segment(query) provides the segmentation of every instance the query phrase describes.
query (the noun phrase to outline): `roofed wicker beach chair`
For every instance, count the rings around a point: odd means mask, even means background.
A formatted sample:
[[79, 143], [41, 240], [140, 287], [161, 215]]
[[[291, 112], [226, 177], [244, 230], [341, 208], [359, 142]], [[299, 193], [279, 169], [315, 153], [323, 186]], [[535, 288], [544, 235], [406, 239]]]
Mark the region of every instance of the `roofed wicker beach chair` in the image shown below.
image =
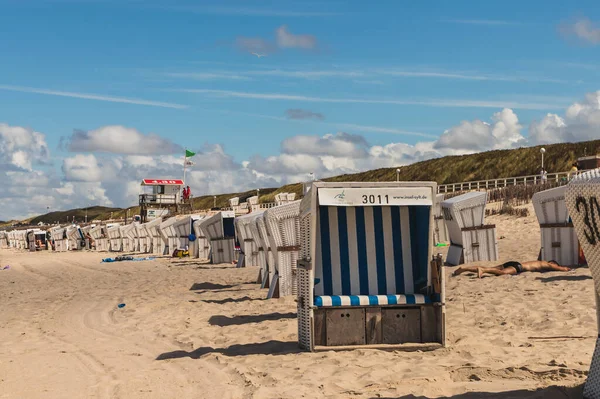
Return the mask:
[[227, 263], [231, 264], [235, 258], [235, 238], [234, 215], [233, 211], [221, 211], [206, 217], [200, 223], [200, 227], [204, 234], [210, 242], [211, 252], [211, 262], [214, 264]]
[[200, 222], [207, 216], [202, 216], [194, 220], [192, 226], [195, 237], [195, 241], [190, 242], [190, 252], [191, 256], [201, 259], [209, 259], [210, 255], [210, 245], [209, 241], [202, 231], [200, 227]]
[[143, 225], [147, 232], [150, 238], [151, 246], [149, 253], [160, 255], [164, 255], [165, 245], [160, 230], [160, 226], [162, 223], [162, 216], [152, 220], [143, 224]]
[[441, 205], [444, 199], [445, 194], [436, 194], [436, 204], [434, 210], [434, 244], [439, 243], [446, 243], [450, 241], [447, 227], [444, 218]]
[[314, 182], [307, 196], [302, 200], [300, 215], [301, 249], [298, 264], [298, 334], [300, 347], [310, 351], [364, 347], [394, 348], [405, 349], [417, 347], [425, 350], [445, 346], [445, 322], [444, 283], [441, 256], [432, 257], [433, 225], [433, 208], [435, 204], [436, 182], [332, 183]]
[[[565, 194], [566, 206], [586, 258], [594, 281], [597, 321], [599, 325], [598, 329], [600, 332], [600, 169], [595, 169], [579, 175], [569, 182]], [[597, 340], [586, 383], [584, 389], [584, 397], [590, 399], [600, 399], [600, 334]]]
[[135, 226], [137, 234], [138, 240], [138, 248], [139, 252], [144, 253], [149, 253], [151, 246], [151, 239], [148, 234], [147, 230], [145, 229], [143, 224], [139, 223], [136, 223]]
[[267, 259], [269, 247], [261, 229], [259, 226], [258, 219], [263, 219], [264, 214], [264, 210], [252, 212], [248, 227], [256, 246], [256, 260], [257, 264], [260, 268], [259, 275], [257, 281], [261, 284], [261, 288], [268, 288], [268, 263]]
[[269, 284], [269, 289], [268, 298], [277, 298], [283, 296], [297, 295], [297, 276], [296, 271], [300, 241], [300, 228], [299, 219], [300, 201], [294, 201], [267, 209], [264, 214], [264, 219], [268, 232], [268, 238], [270, 242], [271, 251], [274, 258], [274, 275]]
[[535, 193], [532, 198], [534, 209], [540, 225], [541, 235], [541, 243], [540, 260], [544, 260], [548, 261], [553, 260], [564, 266], [577, 266], [580, 262], [580, 248], [576, 233], [568, 213], [565, 201], [566, 186], [562, 186]]
[[120, 224], [115, 223], [111, 227], [107, 227], [107, 231], [108, 237], [110, 241], [110, 252], [122, 252], [123, 248], [122, 247], [122, 243], [121, 228]]
[[456, 265], [479, 261], [496, 261], [498, 257], [498, 251], [495, 225], [485, 225], [484, 221], [487, 192], [479, 192], [475, 191], [463, 194], [443, 201], [441, 205], [449, 235], [450, 245], [446, 262], [451, 265]]
[[235, 218], [236, 235], [240, 244], [242, 255], [239, 256], [238, 263], [238, 267], [253, 266], [258, 266], [258, 246], [250, 226], [253, 221], [253, 217], [254, 213], [250, 213]]

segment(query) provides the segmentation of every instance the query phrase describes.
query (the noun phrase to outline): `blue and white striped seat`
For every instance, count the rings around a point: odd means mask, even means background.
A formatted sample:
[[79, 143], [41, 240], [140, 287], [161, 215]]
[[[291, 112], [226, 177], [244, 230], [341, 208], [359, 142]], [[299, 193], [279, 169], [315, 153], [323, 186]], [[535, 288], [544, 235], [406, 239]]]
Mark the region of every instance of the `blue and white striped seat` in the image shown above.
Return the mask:
[[427, 285], [429, 268], [430, 222], [431, 206], [392, 206], [356, 207], [319, 206], [317, 226], [317, 256], [315, 268], [314, 305], [318, 307], [417, 304], [432, 303], [432, 298], [422, 294]]
[[409, 305], [414, 304], [425, 304], [432, 303], [432, 299], [428, 296], [420, 294], [409, 294], [405, 295], [353, 295], [341, 296], [337, 295], [327, 296], [318, 296], [314, 298], [314, 305], [318, 307], [363, 306], [374, 306], [397, 305], [405, 304]]

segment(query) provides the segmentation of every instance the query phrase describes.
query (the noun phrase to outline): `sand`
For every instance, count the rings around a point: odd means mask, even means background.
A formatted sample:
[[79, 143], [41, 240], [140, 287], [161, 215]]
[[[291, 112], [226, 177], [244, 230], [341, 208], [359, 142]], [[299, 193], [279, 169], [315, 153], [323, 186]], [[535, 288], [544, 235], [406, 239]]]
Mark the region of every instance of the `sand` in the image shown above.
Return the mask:
[[[580, 398], [597, 335], [592, 279], [586, 267], [567, 273], [535, 273], [478, 279], [469, 274], [450, 278], [453, 267], [446, 267], [448, 348], [427, 352], [411, 352], [368, 350], [310, 353], [298, 350], [294, 298], [264, 301], [267, 292], [256, 285], [257, 268], [236, 269], [230, 265], [210, 265], [194, 260], [159, 259], [141, 262], [101, 263], [102, 253], [34, 253], [1, 250], [0, 266], [11, 265], [10, 269], [0, 271], [0, 398], [397, 398], [401, 397], [510, 398]], [[536, 259], [539, 248], [539, 228], [534, 216], [523, 218], [496, 216], [487, 219], [498, 226], [500, 259]]]

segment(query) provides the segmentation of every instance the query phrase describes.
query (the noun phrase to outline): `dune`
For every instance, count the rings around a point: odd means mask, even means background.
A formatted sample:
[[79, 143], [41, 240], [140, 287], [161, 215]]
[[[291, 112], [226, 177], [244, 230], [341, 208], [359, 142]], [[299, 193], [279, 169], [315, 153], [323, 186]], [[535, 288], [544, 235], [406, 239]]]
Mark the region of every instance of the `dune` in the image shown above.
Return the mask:
[[[592, 280], [587, 267], [566, 273], [525, 273], [515, 276], [478, 278], [468, 274], [450, 277], [454, 267], [446, 267], [448, 348], [425, 352], [367, 350], [309, 353], [298, 350], [294, 297], [265, 301], [267, 291], [256, 285], [257, 268], [236, 269], [232, 264], [212, 265], [195, 260], [163, 258], [140, 262], [100, 263], [105, 254], [87, 252], [69, 253], [29, 253], [3, 249], [0, 253], [0, 266], [11, 265], [10, 269], [0, 271], [0, 398], [388, 398], [580, 398], [592, 355], [597, 333]], [[539, 250], [539, 227], [532, 211], [528, 217], [491, 216], [486, 221], [497, 225], [501, 261], [535, 259]]]

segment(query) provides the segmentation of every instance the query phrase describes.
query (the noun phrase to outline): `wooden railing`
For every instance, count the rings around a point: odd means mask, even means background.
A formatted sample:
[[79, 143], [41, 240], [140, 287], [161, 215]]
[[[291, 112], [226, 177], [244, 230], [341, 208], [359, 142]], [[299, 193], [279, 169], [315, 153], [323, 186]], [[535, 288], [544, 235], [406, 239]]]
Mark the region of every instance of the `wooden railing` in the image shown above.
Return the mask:
[[[534, 184], [543, 183], [544, 181], [540, 175], [530, 175], [528, 176], [512, 177], [496, 179], [475, 181], [438, 185], [438, 193], [445, 193], [499, 188], [518, 185]], [[548, 173], [545, 180], [548, 182], [553, 181], [557, 182], [564, 181], [568, 181], [571, 177], [586, 171], [584, 170], [574, 172], [566, 172]]]

